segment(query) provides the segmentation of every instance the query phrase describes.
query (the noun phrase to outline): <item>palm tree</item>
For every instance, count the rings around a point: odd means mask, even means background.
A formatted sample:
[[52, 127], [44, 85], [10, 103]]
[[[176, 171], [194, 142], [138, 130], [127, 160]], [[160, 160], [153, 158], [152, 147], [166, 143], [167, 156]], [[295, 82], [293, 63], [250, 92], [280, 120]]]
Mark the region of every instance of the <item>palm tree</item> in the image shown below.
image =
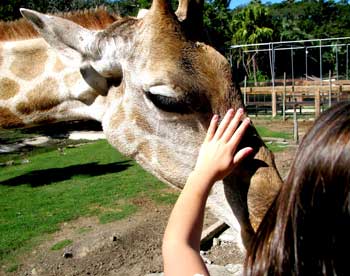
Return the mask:
[[[253, 44], [257, 43], [268, 42], [272, 40], [273, 29], [269, 27], [271, 25], [271, 21], [268, 14], [268, 9], [262, 5], [260, 1], [253, 1], [248, 5], [242, 9], [236, 14], [233, 17], [230, 27], [233, 34], [232, 39], [232, 44]], [[252, 63], [253, 74], [254, 78], [254, 82], [257, 83], [256, 74], [258, 69], [255, 57], [255, 53], [254, 55], [248, 54], [247, 68], [249, 76], [250, 74], [250, 64]]]

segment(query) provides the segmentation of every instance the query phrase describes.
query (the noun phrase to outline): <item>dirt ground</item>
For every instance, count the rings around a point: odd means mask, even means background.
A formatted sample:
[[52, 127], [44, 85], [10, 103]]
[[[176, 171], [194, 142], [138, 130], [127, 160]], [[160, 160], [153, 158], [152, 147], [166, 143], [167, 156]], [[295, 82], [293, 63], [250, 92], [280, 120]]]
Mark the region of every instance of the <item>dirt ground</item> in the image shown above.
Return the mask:
[[[137, 199], [136, 203], [141, 207], [141, 211], [131, 217], [120, 221], [102, 225], [98, 223], [97, 218], [83, 218], [63, 224], [60, 231], [51, 235], [49, 239], [26, 255], [19, 258], [21, 265], [18, 270], [6, 275], [38, 275], [43, 276], [64, 275], [68, 276], [79, 275], [124, 275], [139, 276], [162, 271], [161, 246], [161, 241], [165, 226], [171, 210], [171, 206], [157, 206], [151, 201], [144, 199]], [[206, 254], [214, 264], [224, 265], [243, 258], [228, 246], [213, 246]], [[289, 145], [286, 150], [275, 154], [276, 164], [283, 178], [288, 171], [297, 147], [293, 142], [289, 141]], [[257, 125], [261, 124], [273, 130], [291, 130], [292, 122], [273, 122], [265, 120], [256, 120], [252, 121]], [[73, 240], [72, 244], [63, 249], [55, 251], [50, 249], [55, 243], [66, 239]], [[311, 124], [310, 120], [299, 123], [301, 137]], [[208, 212], [205, 219], [205, 228], [217, 220]]]

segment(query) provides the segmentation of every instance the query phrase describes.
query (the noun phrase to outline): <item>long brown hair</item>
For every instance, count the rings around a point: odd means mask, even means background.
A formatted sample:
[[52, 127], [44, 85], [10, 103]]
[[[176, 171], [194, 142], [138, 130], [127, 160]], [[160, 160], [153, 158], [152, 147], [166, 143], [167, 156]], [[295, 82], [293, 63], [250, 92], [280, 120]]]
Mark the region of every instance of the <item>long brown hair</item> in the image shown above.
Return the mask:
[[298, 150], [286, 182], [282, 187], [264, 218], [248, 251], [245, 264], [245, 275], [350, 275], [350, 260], [347, 253], [350, 247], [350, 108], [350, 102], [345, 102], [336, 105], [323, 113], [316, 121], [303, 140]]

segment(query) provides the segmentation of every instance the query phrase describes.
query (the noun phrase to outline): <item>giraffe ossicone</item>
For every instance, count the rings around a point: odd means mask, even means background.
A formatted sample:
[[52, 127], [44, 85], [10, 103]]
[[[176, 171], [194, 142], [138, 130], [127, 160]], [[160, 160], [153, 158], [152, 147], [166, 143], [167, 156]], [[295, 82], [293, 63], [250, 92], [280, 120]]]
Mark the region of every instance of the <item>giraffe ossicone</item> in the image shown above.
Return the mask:
[[[117, 85], [106, 82], [109, 86], [107, 94], [98, 96], [90, 105], [99, 104], [99, 114], [96, 119], [100, 120], [108, 141], [122, 153], [135, 159], [140, 165], [165, 182], [181, 189], [195, 164], [198, 152], [213, 113], [224, 114], [228, 108], [238, 109], [243, 106], [242, 97], [239, 89], [232, 81], [230, 65], [224, 57], [212, 47], [195, 40], [202, 31], [193, 29], [201, 25], [203, 0], [189, 0], [180, 3], [177, 13], [182, 16], [179, 20], [167, 0], [154, 0], [149, 11], [141, 18], [125, 18], [117, 21], [104, 30], [91, 31], [64, 19], [28, 10], [22, 10], [22, 14], [33, 23], [35, 28], [53, 48], [75, 62], [79, 62], [81, 67], [91, 67], [99, 78], [120, 77], [121, 83]], [[215, 185], [209, 199], [212, 210], [242, 236], [244, 245], [248, 244], [261, 219], [281, 184], [281, 179], [277, 171], [272, 154], [266, 147], [252, 125], [241, 144], [252, 146], [255, 151], [255, 155], [241, 164], [239, 170]], [[92, 116], [92, 110], [86, 109], [86, 116]]]

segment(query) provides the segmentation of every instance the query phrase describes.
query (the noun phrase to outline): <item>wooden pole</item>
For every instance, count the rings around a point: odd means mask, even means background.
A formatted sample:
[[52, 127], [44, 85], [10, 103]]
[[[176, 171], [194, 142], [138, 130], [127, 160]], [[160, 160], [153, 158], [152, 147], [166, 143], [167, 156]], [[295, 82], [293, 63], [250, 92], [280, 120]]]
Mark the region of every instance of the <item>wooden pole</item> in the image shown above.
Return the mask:
[[247, 76], [245, 76], [244, 79], [244, 96], [243, 101], [244, 99], [244, 105], [248, 104], [247, 103], [247, 90], [246, 92], [247, 86]]
[[317, 118], [320, 114], [320, 88], [316, 90], [315, 93], [315, 118]]
[[272, 88], [272, 117], [276, 117], [277, 113], [277, 105], [276, 96], [276, 92], [274, 88], [274, 85]]
[[329, 104], [328, 102], [329, 107], [331, 107], [332, 103], [331, 104], [332, 100], [332, 90], [331, 75], [331, 70], [329, 70], [329, 91], [328, 100]]
[[286, 72], [284, 72], [284, 88], [282, 98], [282, 109], [283, 121], [285, 121], [286, 117], [285, 119], [286, 99]]
[[339, 88], [337, 97], [337, 101], [339, 102], [341, 97], [342, 91], [342, 85], [339, 85]]
[[294, 104], [293, 117], [293, 133], [294, 141], [297, 145], [299, 142], [298, 126], [297, 115], [297, 111], [296, 113], [297, 106], [298, 105]]

